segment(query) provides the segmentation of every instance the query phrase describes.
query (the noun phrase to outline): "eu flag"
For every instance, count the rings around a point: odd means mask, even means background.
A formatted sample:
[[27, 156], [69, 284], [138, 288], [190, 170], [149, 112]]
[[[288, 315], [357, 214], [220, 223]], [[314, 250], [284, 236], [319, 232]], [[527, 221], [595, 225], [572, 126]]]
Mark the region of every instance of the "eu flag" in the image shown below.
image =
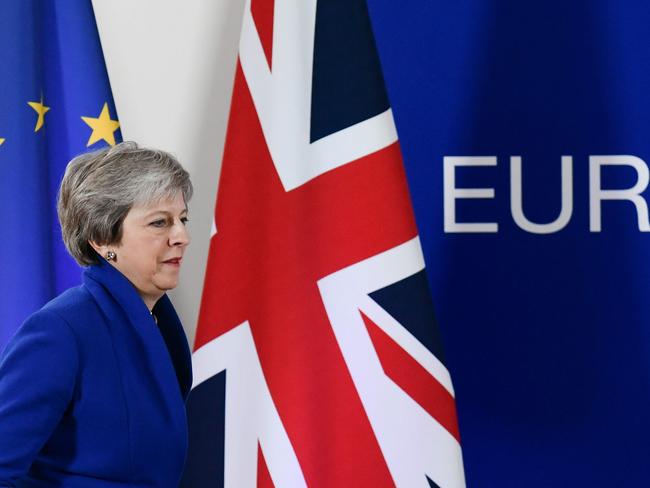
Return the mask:
[[0, 244], [0, 351], [25, 318], [63, 290], [80, 282], [81, 269], [67, 253], [62, 242], [56, 212], [56, 193], [67, 162], [78, 153], [121, 141], [121, 137], [92, 7], [91, 0], [69, 0], [53, 2], [48, 0], [12, 0], [3, 4], [0, 26], [0, 205], [4, 216]]

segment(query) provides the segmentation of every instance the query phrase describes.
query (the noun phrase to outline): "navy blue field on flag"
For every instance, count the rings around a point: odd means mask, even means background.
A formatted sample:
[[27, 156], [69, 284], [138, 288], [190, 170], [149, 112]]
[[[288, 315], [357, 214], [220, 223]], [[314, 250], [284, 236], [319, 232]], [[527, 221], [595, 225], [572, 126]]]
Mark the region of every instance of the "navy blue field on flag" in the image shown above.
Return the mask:
[[317, 3], [312, 83], [311, 134], [311, 142], [315, 141], [340, 130], [386, 111], [389, 107], [378, 57], [371, 31], [367, 8], [364, 0], [333, 0]]
[[[189, 449], [183, 477], [179, 486], [183, 488], [223, 488], [225, 484], [224, 473], [226, 394], [226, 372], [224, 371], [194, 387], [187, 403]], [[195, 419], [202, 419], [198, 423]]]
[[22, 0], [3, 3], [0, 19], [0, 148], [0, 206], [4, 212], [4, 231], [0, 246], [0, 351], [25, 318], [63, 290], [80, 283], [81, 269], [67, 253], [62, 242], [56, 212], [56, 193], [67, 162], [77, 154], [121, 141], [121, 136], [90, 0], [68, 0], [64, 2]]
[[441, 363], [445, 364], [444, 354], [438, 326], [431, 300], [430, 291], [427, 281], [426, 272], [423, 270], [411, 276], [382, 289], [373, 292], [369, 295], [385, 310], [399, 322], [433, 354]]

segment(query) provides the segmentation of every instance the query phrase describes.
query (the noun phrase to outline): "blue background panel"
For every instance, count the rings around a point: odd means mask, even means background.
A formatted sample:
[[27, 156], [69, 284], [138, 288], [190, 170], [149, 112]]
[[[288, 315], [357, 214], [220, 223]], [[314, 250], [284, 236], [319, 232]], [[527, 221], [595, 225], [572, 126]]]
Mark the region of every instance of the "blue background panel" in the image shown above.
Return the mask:
[[[640, 1], [620, 3], [612, 0], [532, 3], [509, 0], [441, 2], [369, 0], [370, 14], [402, 148], [436, 312], [455, 389], [468, 487], [648, 486], [650, 482], [647, 441], [650, 436], [650, 252], [650, 236], [638, 229], [636, 210], [630, 202], [603, 202], [601, 232], [589, 232], [589, 156], [594, 155], [633, 155], [650, 164], [650, 30], [650, 5]], [[458, 222], [497, 222], [498, 233], [445, 233], [443, 222], [444, 206], [443, 161], [445, 156], [495, 156], [497, 166], [456, 168], [456, 187], [494, 188], [495, 198], [456, 201]], [[532, 222], [552, 222], [560, 211], [560, 160], [563, 155], [573, 156], [573, 214], [565, 228], [549, 235], [532, 234], [518, 227], [510, 212], [510, 156], [522, 156], [524, 213]], [[637, 171], [629, 166], [602, 169], [602, 188], [625, 189], [636, 183]]]

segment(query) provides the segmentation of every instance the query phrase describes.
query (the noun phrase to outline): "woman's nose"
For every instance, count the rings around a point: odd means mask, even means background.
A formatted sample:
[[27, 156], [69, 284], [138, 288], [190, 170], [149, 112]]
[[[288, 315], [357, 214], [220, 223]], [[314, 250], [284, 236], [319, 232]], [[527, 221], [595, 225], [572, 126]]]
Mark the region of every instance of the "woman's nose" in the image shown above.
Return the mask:
[[185, 246], [189, 244], [190, 240], [188, 231], [184, 222], [179, 220], [174, 223], [170, 237], [170, 245], [175, 246]]

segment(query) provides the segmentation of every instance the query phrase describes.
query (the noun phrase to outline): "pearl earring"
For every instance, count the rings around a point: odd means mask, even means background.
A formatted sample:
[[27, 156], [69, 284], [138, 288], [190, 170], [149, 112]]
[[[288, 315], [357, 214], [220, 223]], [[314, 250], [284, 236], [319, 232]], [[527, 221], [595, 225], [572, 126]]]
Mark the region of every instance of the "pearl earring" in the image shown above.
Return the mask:
[[107, 251], [106, 255], [106, 259], [107, 261], [111, 261], [116, 259], [116, 253], [113, 251]]

